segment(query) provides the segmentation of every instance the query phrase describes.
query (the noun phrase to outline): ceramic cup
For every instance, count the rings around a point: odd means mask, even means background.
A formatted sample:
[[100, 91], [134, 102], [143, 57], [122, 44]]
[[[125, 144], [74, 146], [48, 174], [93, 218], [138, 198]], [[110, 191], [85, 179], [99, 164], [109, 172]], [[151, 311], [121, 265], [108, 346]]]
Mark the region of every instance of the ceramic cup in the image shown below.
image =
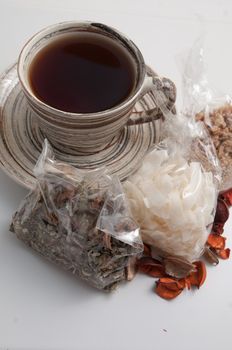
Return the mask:
[[[176, 92], [174, 84], [168, 78], [162, 78], [155, 74], [147, 74], [147, 69], [142, 54], [135, 44], [128, 38], [118, 31], [108, 26], [99, 23], [87, 22], [77, 22], [73, 21], [56, 24], [48, 27], [33, 36], [26, 44], [21, 51], [18, 62], [18, 75], [25, 95], [31, 108], [33, 116], [37, 121], [43, 134], [54, 146], [62, 151], [74, 152], [84, 154], [94, 153], [105, 147], [120, 131], [127, 124], [129, 125], [147, 122], [161, 117], [162, 115], [158, 108], [135, 114], [133, 111], [135, 104], [142, 96], [151, 90], [155, 92], [159, 90], [163, 91], [167, 98], [167, 102], [168, 108], [172, 108], [175, 102]], [[131, 93], [121, 104], [117, 105], [110, 109], [95, 113], [87, 113], [83, 114], [67, 112], [53, 108], [36, 97], [30, 86], [28, 77], [30, 64], [37, 53], [54, 39], [60, 36], [78, 32], [92, 32], [100, 34], [116, 41], [125, 48], [132, 59], [136, 68], [135, 81], [135, 87]]]

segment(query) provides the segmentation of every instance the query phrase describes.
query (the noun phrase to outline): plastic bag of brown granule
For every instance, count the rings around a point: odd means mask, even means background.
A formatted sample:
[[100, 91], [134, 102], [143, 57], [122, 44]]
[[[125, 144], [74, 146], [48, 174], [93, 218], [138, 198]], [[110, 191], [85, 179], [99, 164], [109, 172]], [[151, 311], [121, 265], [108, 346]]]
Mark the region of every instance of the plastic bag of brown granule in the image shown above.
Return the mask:
[[[187, 106], [187, 113], [196, 116], [196, 120], [201, 121], [204, 123], [211, 137], [215, 147], [217, 155], [219, 159], [222, 170], [222, 180], [220, 186], [220, 191], [223, 191], [232, 188], [232, 98], [228, 95], [220, 96], [215, 89], [211, 87], [206, 74], [206, 68], [204, 58], [204, 42], [203, 38], [199, 38], [187, 55], [181, 57], [182, 61], [182, 65], [184, 68], [182, 78], [183, 102], [184, 106]], [[199, 154], [201, 153], [199, 148]]]
[[204, 111], [196, 115], [197, 120], [201, 120], [205, 123], [213, 141], [222, 169], [222, 182], [220, 190], [226, 190], [232, 187], [232, 104], [227, 102], [220, 107], [216, 108], [211, 107], [208, 111]]

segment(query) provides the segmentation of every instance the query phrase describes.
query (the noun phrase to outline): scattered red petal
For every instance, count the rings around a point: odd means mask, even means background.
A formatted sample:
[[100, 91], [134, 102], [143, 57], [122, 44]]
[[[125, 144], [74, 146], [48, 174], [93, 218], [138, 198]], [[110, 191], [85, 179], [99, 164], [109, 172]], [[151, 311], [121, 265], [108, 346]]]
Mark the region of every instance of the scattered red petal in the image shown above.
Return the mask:
[[226, 203], [222, 198], [218, 198], [216, 212], [214, 220], [214, 222], [219, 223], [224, 223], [228, 220], [229, 216], [229, 211], [228, 207]]
[[191, 272], [189, 276], [186, 278], [188, 289], [191, 286], [195, 286], [199, 288], [202, 286], [205, 281], [206, 277], [206, 268], [204, 262], [200, 261], [196, 261], [198, 262], [194, 262], [194, 264], [196, 267], [196, 271]]
[[182, 278], [178, 280], [178, 284], [181, 289], [184, 289], [189, 286], [186, 285], [186, 278]]
[[164, 267], [161, 265], [154, 266], [148, 265], [142, 265], [144, 266], [139, 266], [139, 271], [150, 276], [150, 277], [157, 278], [164, 277], [166, 275], [165, 272]]
[[216, 250], [218, 257], [220, 257], [220, 258], [225, 260], [229, 258], [230, 256], [230, 249], [228, 248], [220, 250]]
[[224, 231], [224, 223], [215, 223], [213, 224], [212, 233], [220, 235], [222, 235]]
[[164, 279], [160, 279], [156, 284], [155, 290], [158, 295], [164, 299], [169, 300], [171, 300], [177, 297], [183, 290], [183, 288], [178, 288], [180, 287], [178, 283], [179, 282], [169, 278]]
[[232, 188], [220, 194], [220, 197], [224, 199], [224, 200], [228, 206], [232, 206]]
[[195, 267], [196, 266], [199, 276], [199, 287], [198, 285], [199, 289], [203, 284], [205, 282], [207, 273], [206, 272], [206, 268], [205, 263], [201, 261], [196, 261], [198, 262], [194, 262]]
[[182, 289], [182, 291], [185, 287], [185, 283], [181, 282], [178, 280], [172, 278], [166, 277], [162, 277], [164, 278], [160, 278], [159, 283], [164, 284], [165, 284], [166, 288], [171, 289], [169, 290], [176, 291]]
[[225, 248], [225, 244], [226, 238], [222, 236], [216, 235], [218, 234], [214, 234], [210, 233], [208, 237], [207, 242], [209, 246], [215, 249], [220, 249], [220, 250]]
[[164, 276], [166, 275], [165, 270], [163, 266], [160, 261], [157, 260], [150, 257], [142, 257], [141, 259], [137, 261], [137, 265], [139, 269], [139, 271], [144, 273], [150, 276], [155, 278], [159, 278]]

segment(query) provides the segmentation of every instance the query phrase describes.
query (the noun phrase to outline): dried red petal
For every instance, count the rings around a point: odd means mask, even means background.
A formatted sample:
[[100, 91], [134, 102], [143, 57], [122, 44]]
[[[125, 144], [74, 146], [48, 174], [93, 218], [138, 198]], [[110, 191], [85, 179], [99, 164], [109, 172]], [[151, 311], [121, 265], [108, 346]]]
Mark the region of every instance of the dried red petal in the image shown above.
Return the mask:
[[207, 273], [206, 272], [206, 267], [204, 263], [205, 262], [199, 261], [195, 262], [194, 263], [195, 267], [196, 266], [199, 276], [199, 287], [201, 287], [205, 281]]
[[228, 206], [232, 206], [232, 188], [220, 194], [220, 197], [224, 199], [224, 200]]
[[230, 249], [228, 248], [220, 250], [218, 250], [216, 251], [218, 256], [222, 259], [226, 260], [227, 259], [230, 257]]
[[220, 249], [220, 250], [225, 248], [225, 243], [226, 239], [225, 237], [214, 234], [209, 234], [207, 241], [208, 245], [213, 248], [216, 249]]
[[182, 278], [178, 280], [178, 282], [179, 288], [183, 290], [184, 289], [189, 286], [186, 285], [186, 279], [184, 278]]
[[168, 287], [166, 283], [162, 283], [159, 281], [157, 282], [156, 283], [155, 292], [162, 298], [167, 300], [171, 300], [177, 297], [183, 290], [184, 289], [178, 289], [174, 290], [169, 288], [171, 286], [169, 285]]
[[159, 278], [165, 276], [165, 271], [162, 265], [150, 266], [152, 265], [142, 265], [144, 266], [139, 266], [139, 271], [150, 276], [154, 278]]
[[178, 280], [176, 280], [172, 278], [166, 277], [162, 277], [164, 278], [160, 278], [159, 283], [161, 283], [165, 285], [166, 287], [167, 288], [173, 291], [179, 290], [181, 289], [183, 290], [185, 286], [185, 283], [181, 282]]
[[206, 269], [205, 264], [201, 261], [198, 261], [194, 262], [194, 264], [196, 267], [196, 271], [191, 272], [189, 276], [185, 279], [189, 281], [187, 283], [191, 285], [191, 286], [195, 286], [199, 288], [202, 286], [205, 281], [206, 277]]
[[160, 261], [157, 260], [150, 257], [142, 257], [139, 261], [138, 259], [137, 265], [139, 269], [139, 271], [144, 273], [152, 277], [157, 278], [162, 277], [166, 275], [164, 268]]
[[216, 212], [214, 220], [217, 223], [224, 223], [228, 220], [229, 216], [229, 211], [228, 207], [226, 203], [222, 198], [218, 198], [218, 199], [217, 205]]
[[222, 235], [224, 231], [224, 223], [216, 223], [216, 221], [213, 225], [212, 232], [213, 233], [220, 235]]

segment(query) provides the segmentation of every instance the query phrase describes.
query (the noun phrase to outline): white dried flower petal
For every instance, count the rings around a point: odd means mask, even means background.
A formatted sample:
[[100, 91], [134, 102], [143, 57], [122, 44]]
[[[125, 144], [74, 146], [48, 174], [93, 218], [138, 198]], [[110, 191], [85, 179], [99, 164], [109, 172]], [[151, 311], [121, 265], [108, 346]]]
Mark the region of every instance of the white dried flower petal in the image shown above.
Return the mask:
[[180, 152], [176, 152], [170, 155], [166, 150], [154, 150], [145, 158], [142, 167], [125, 184], [125, 189], [131, 205], [131, 210], [141, 227], [141, 231], [144, 242], [153, 246], [171, 255], [177, 255], [191, 261], [200, 257], [208, 235], [207, 228], [213, 221], [213, 214], [216, 201], [216, 191], [212, 173], [203, 171], [200, 162], [193, 162], [189, 163], [182, 157]]

